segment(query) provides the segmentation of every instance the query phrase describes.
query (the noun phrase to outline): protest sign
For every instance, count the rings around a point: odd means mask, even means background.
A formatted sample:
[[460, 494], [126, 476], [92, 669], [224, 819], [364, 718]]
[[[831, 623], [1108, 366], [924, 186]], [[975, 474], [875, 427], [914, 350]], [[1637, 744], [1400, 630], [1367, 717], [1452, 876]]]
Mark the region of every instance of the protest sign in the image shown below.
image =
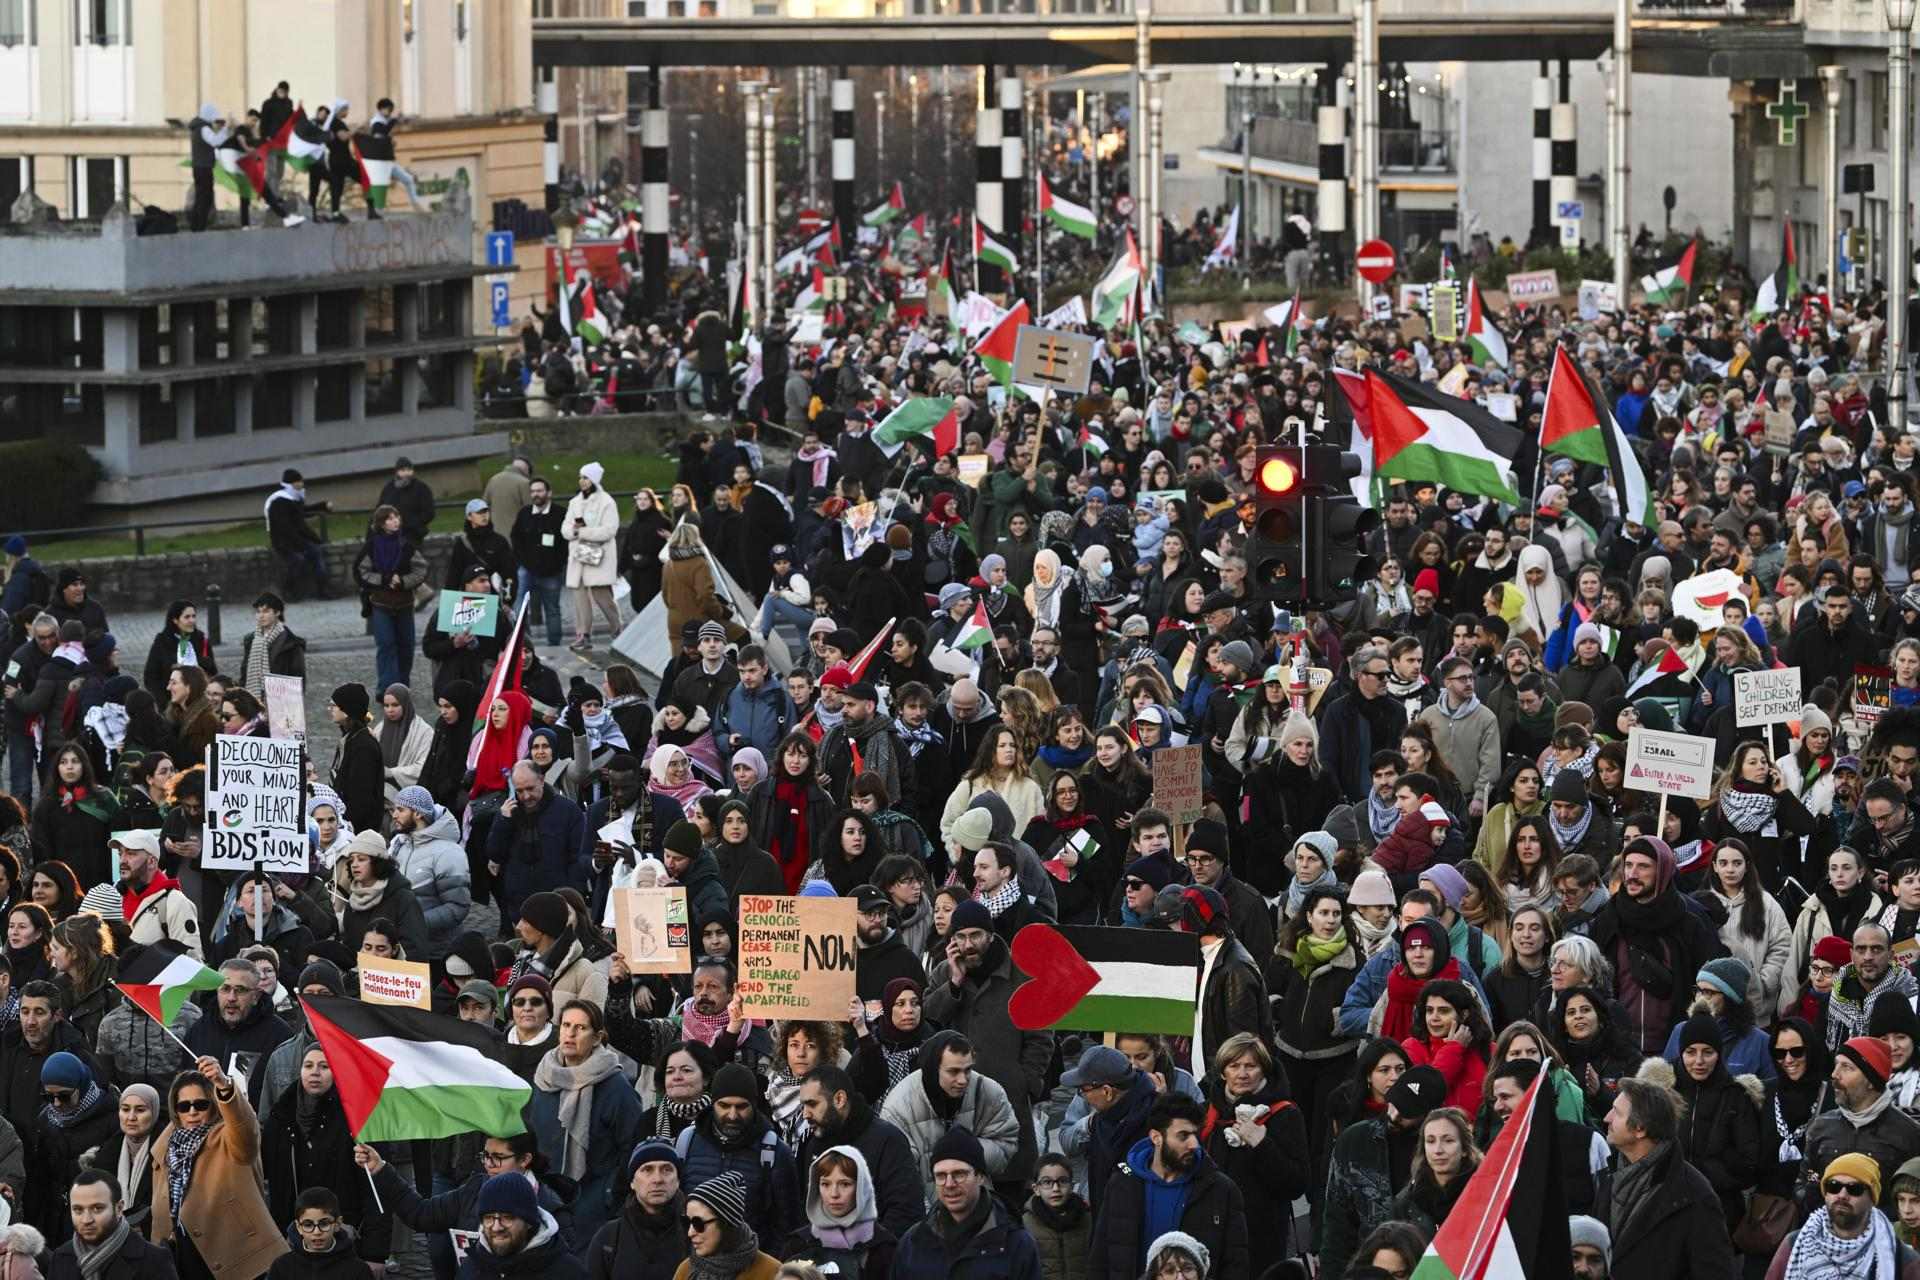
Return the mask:
[[439, 593], [437, 624], [441, 631], [449, 634], [464, 631], [477, 636], [493, 637], [497, 631], [499, 615], [499, 597], [491, 592], [470, 592], [443, 590]]
[[616, 942], [629, 970], [637, 974], [690, 973], [692, 949], [685, 888], [675, 886], [662, 888], [625, 887], [613, 889]]
[[257, 866], [271, 873], [305, 873], [308, 869], [308, 846], [303, 802], [304, 744], [285, 739], [219, 735], [208, 749], [207, 785], [201, 867], [210, 870], [249, 870]]
[[857, 903], [849, 898], [748, 895], [740, 899], [738, 986], [745, 1014], [755, 1017], [833, 1021], [845, 1018], [848, 1004], [855, 994], [857, 954]]
[[304, 683], [303, 678], [268, 674], [263, 677], [270, 737], [304, 743], [306, 736], [306, 721], [304, 705]]
[[1737, 728], [1799, 720], [1802, 708], [1800, 668], [1792, 667], [1734, 673], [1734, 687]]
[[1154, 753], [1152, 761], [1152, 797], [1154, 806], [1167, 812], [1175, 823], [1182, 824], [1196, 821], [1204, 811], [1202, 780], [1202, 749], [1198, 746], [1161, 748]]
[[955, 459], [957, 476], [961, 482], [976, 490], [991, 470], [992, 457], [988, 453], [957, 455]]
[[1624, 786], [1633, 790], [1703, 799], [1710, 795], [1713, 783], [1714, 739], [1635, 727], [1630, 733]]
[[1721, 609], [1728, 601], [1737, 598], [1745, 602], [1744, 583], [1739, 575], [1727, 569], [1716, 569], [1681, 580], [1672, 589], [1670, 607], [1675, 615], [1689, 618], [1704, 632], [1715, 630], [1725, 624]]
[[391, 958], [376, 957], [363, 952], [356, 957], [361, 1001], [368, 1003], [408, 1006], [431, 1011], [430, 967], [427, 963]]
[[1561, 292], [1556, 271], [1550, 270], [1510, 273], [1507, 278], [1507, 290], [1510, 302], [1517, 304], [1532, 305], [1556, 299]]
[[1851, 704], [1853, 716], [1861, 730], [1870, 732], [1880, 719], [1892, 706], [1893, 673], [1890, 667], [1875, 665], [1855, 665]]

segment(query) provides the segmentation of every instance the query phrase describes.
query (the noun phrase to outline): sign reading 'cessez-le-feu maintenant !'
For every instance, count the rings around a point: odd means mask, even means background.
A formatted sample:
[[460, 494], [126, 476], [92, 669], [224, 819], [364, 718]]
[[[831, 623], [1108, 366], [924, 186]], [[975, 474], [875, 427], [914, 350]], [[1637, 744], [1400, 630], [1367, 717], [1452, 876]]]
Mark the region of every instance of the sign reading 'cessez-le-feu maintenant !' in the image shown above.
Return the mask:
[[1199, 939], [1195, 934], [1126, 928], [1058, 926], [1036, 922], [1021, 929], [1012, 942], [1012, 961], [1028, 979], [1013, 994], [1008, 1005], [1011, 1022], [1023, 1030], [1065, 1029], [1188, 1036], [1193, 1031], [1201, 963]]

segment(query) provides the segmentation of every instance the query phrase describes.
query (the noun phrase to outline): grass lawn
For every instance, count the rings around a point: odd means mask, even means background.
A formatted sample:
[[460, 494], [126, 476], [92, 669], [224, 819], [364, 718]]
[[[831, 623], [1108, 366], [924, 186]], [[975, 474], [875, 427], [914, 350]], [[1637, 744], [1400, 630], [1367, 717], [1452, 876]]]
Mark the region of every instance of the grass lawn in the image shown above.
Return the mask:
[[[676, 467], [675, 461], [655, 453], [545, 455], [537, 473], [550, 480], [557, 496], [575, 493], [579, 466], [597, 459], [607, 470], [602, 484], [621, 499], [622, 520], [630, 514], [626, 497], [643, 485], [660, 490], [670, 487]], [[146, 554], [179, 553], [218, 549], [259, 547], [263, 535], [259, 519], [170, 532], [150, 531], [145, 542]], [[53, 540], [35, 539], [37, 555], [55, 554], [61, 560], [133, 555], [134, 541], [131, 534]], [[435, 490], [438, 501], [479, 497], [486, 479], [498, 470], [497, 458], [475, 461], [470, 475], [455, 490]], [[328, 519], [327, 535], [335, 541], [360, 537], [364, 516], [336, 514]], [[437, 512], [432, 528], [436, 532], [456, 533], [462, 527], [463, 513], [459, 507], [444, 507]]]

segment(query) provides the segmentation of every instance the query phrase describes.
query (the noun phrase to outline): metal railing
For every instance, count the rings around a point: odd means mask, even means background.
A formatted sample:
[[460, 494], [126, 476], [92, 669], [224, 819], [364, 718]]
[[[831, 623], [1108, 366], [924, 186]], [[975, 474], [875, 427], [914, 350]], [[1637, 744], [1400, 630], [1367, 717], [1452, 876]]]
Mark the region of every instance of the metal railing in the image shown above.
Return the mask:
[[1648, 17], [1717, 18], [1740, 21], [1797, 21], [1800, 17], [1800, 0], [1635, 0], [1635, 13]]
[[[14, 531], [33, 545], [65, 539], [96, 538], [131, 534], [134, 542], [134, 556], [145, 556], [147, 531], [177, 528], [239, 527], [251, 525], [254, 518], [229, 516], [148, 520], [132, 523]], [[376, 506], [324, 510], [313, 514], [322, 543], [330, 541], [328, 516], [351, 516], [370, 517]], [[435, 502], [435, 509], [464, 509], [466, 499], [451, 499]]]

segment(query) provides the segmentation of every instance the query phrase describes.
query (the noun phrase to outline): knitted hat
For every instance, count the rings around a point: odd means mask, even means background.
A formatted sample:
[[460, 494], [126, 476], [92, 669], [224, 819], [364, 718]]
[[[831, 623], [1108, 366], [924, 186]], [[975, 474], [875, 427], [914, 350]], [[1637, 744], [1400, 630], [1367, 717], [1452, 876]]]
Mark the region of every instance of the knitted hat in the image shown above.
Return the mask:
[[1414, 593], [1425, 592], [1437, 597], [1441, 594], [1440, 576], [1434, 568], [1429, 567], [1421, 570], [1415, 576], [1413, 586]]
[[1447, 1082], [1437, 1069], [1428, 1065], [1419, 1065], [1407, 1069], [1386, 1095], [1385, 1102], [1403, 1118], [1418, 1119], [1444, 1104], [1447, 1093]]
[[505, 1213], [536, 1226], [541, 1221], [534, 1185], [523, 1172], [513, 1170], [489, 1177], [478, 1193], [477, 1216], [483, 1219], [490, 1213]]
[[697, 634], [699, 640], [716, 639], [724, 643], [727, 635], [725, 628], [719, 622], [710, 620], [702, 623]]
[[699, 828], [689, 821], [682, 819], [673, 823], [663, 841], [665, 850], [690, 859], [697, 857], [702, 849], [702, 838]]
[[1883, 1040], [1865, 1035], [1850, 1038], [1835, 1050], [1836, 1055], [1844, 1055], [1852, 1061], [1870, 1081], [1876, 1091], [1883, 1090], [1892, 1072], [1891, 1051]]
[[1550, 800], [1554, 802], [1587, 805], [1590, 799], [1587, 787], [1587, 780], [1571, 768], [1559, 770], [1551, 785]]
[[1577, 626], [1574, 638], [1575, 647], [1588, 640], [1592, 640], [1597, 643], [1604, 643], [1599, 627], [1589, 621]]
[[1464, 876], [1454, 867], [1444, 863], [1438, 863], [1420, 872], [1420, 877], [1431, 882], [1449, 908], [1458, 912], [1469, 888]]
[[852, 655], [858, 653], [862, 646], [859, 635], [851, 629], [841, 628], [836, 630], [827, 638], [826, 645], [840, 650], [843, 654]]
[[1876, 1038], [1883, 1038], [1889, 1034], [1901, 1034], [1913, 1039], [1920, 1039], [1920, 1019], [1909, 1000], [1895, 996], [1874, 1001], [1868, 1019], [1867, 1034]]
[[1808, 704], [1802, 707], [1800, 715], [1800, 735], [1802, 740], [1815, 731], [1824, 731], [1831, 735], [1834, 729], [1830, 717], [1815, 705]]
[[730, 1098], [745, 1099], [751, 1102], [758, 1100], [759, 1092], [756, 1082], [756, 1078], [752, 1070], [738, 1063], [730, 1062], [724, 1066], [715, 1074], [710, 1090], [713, 1101]]
[[1422, 800], [1419, 810], [1421, 817], [1425, 819], [1429, 827], [1449, 827], [1453, 823], [1450, 816], [1439, 802], [1429, 797]]
[[1384, 871], [1370, 867], [1359, 874], [1353, 882], [1348, 897], [1349, 904], [1355, 907], [1372, 906], [1394, 907], [1396, 902], [1390, 879]]
[[1127, 864], [1124, 875], [1128, 878], [1136, 878], [1145, 882], [1157, 891], [1166, 888], [1172, 879], [1171, 871], [1165, 859], [1154, 857], [1141, 857]]
[[854, 678], [850, 669], [843, 663], [835, 663], [824, 672], [819, 682], [822, 688], [832, 687], [843, 690], [853, 683]]
[[969, 852], [976, 852], [992, 839], [993, 817], [986, 808], [970, 808], [962, 813], [954, 822], [951, 829], [951, 838], [962, 849]]
[[1230, 911], [1224, 897], [1210, 887], [1188, 885], [1181, 890], [1183, 904], [1180, 926], [1183, 931], [1203, 936], [1223, 933], [1230, 924]]
[[79, 1057], [69, 1052], [59, 1051], [46, 1058], [40, 1070], [40, 1082], [43, 1087], [54, 1086], [84, 1091], [94, 1078], [86, 1065]]
[[331, 695], [331, 702], [345, 713], [350, 721], [364, 720], [367, 715], [370, 704], [370, 697], [365, 687], [357, 683], [347, 683], [335, 688]]
[[1826, 963], [1837, 969], [1846, 966], [1851, 960], [1851, 944], [1847, 939], [1834, 935], [1828, 935], [1816, 941], [1812, 949], [1812, 958]]
[[964, 583], [949, 583], [942, 587], [938, 595], [939, 609], [944, 610], [949, 609], [954, 605], [971, 594], [970, 589]]
[[1559, 729], [1574, 724], [1591, 731], [1595, 721], [1594, 709], [1586, 703], [1576, 699], [1570, 699], [1561, 703], [1556, 710], [1554, 720], [1555, 728]]
[[569, 923], [569, 910], [565, 901], [552, 891], [537, 891], [523, 900], [518, 917], [547, 936], [557, 938], [567, 930]]
[[672, 1143], [656, 1138], [640, 1141], [630, 1153], [627, 1169], [629, 1182], [643, 1164], [665, 1162], [672, 1164], [678, 1174], [684, 1176], [684, 1164]]
[[299, 972], [297, 990], [303, 993], [308, 986], [323, 985], [331, 995], [342, 995], [344, 991], [344, 979], [337, 965], [325, 959], [313, 959]]
[[1178, 1230], [1166, 1232], [1155, 1239], [1149, 1247], [1144, 1275], [1152, 1276], [1156, 1273], [1159, 1261], [1163, 1255], [1171, 1251], [1185, 1253], [1195, 1261], [1200, 1275], [1205, 1276], [1210, 1273], [1210, 1251], [1197, 1238]]
[[991, 932], [993, 928], [993, 920], [989, 910], [982, 902], [970, 899], [957, 905], [951, 914], [948, 932], [950, 936], [964, 929], [979, 929]]
[[510, 1007], [514, 997], [523, 989], [533, 990], [544, 998], [550, 1011], [552, 1007], [552, 990], [547, 978], [528, 972], [512, 982], [506, 992], [506, 1001]]
[[1611, 1270], [1612, 1255], [1610, 1234], [1607, 1227], [1592, 1216], [1575, 1214], [1569, 1217], [1570, 1247], [1587, 1246], [1599, 1251], [1607, 1268]]
[[1742, 1005], [1747, 1004], [1751, 972], [1750, 966], [1740, 959], [1733, 957], [1724, 957], [1709, 962], [1701, 969], [1698, 976], [1700, 981], [1710, 984], [1720, 991], [1729, 1001]]
[[1228, 833], [1224, 824], [1210, 819], [1199, 819], [1190, 826], [1187, 839], [1188, 850], [1198, 849], [1223, 856], [1229, 851]]
[[1710, 1014], [1701, 1011], [1690, 1016], [1680, 1029], [1678, 1047], [1683, 1051], [1692, 1045], [1704, 1044], [1714, 1048], [1718, 1052], [1722, 1052], [1722, 1039], [1717, 1020]]
[[425, 787], [414, 785], [401, 789], [394, 798], [394, 805], [407, 808], [429, 818], [433, 818], [437, 807], [432, 795]]
[[[1317, 853], [1330, 868], [1338, 851], [1338, 842], [1329, 831], [1309, 831], [1301, 835], [1294, 843], [1295, 851], [1301, 845], [1305, 845]], [[1289, 871], [1297, 871], [1294, 850], [1289, 850], [1283, 861]]]
[[797, 896], [806, 897], [817, 897], [832, 898], [840, 896], [828, 881], [816, 879], [812, 879], [804, 882]]
[[933, 1147], [928, 1164], [929, 1169], [936, 1168], [941, 1161], [956, 1160], [965, 1163], [983, 1175], [989, 1173], [982, 1144], [970, 1130], [962, 1126], [956, 1126], [949, 1129]]
[[689, 1201], [698, 1201], [708, 1207], [724, 1222], [737, 1231], [747, 1228], [747, 1190], [745, 1181], [739, 1173], [730, 1171], [718, 1175], [694, 1187], [686, 1196]]
[[1871, 1157], [1858, 1152], [1849, 1152], [1833, 1159], [1822, 1172], [1822, 1182], [1831, 1177], [1845, 1177], [1854, 1179], [1868, 1186], [1873, 1200], [1878, 1201], [1881, 1194], [1882, 1176], [1879, 1164]]
[[1279, 748], [1283, 751], [1293, 740], [1304, 738], [1313, 744], [1317, 753], [1319, 737], [1316, 724], [1309, 716], [1296, 712], [1291, 712], [1283, 723], [1278, 739]]
[[1250, 676], [1256, 668], [1257, 658], [1252, 646], [1243, 640], [1234, 640], [1222, 646], [1219, 653], [1219, 661], [1224, 664], [1230, 664], [1243, 676]]

